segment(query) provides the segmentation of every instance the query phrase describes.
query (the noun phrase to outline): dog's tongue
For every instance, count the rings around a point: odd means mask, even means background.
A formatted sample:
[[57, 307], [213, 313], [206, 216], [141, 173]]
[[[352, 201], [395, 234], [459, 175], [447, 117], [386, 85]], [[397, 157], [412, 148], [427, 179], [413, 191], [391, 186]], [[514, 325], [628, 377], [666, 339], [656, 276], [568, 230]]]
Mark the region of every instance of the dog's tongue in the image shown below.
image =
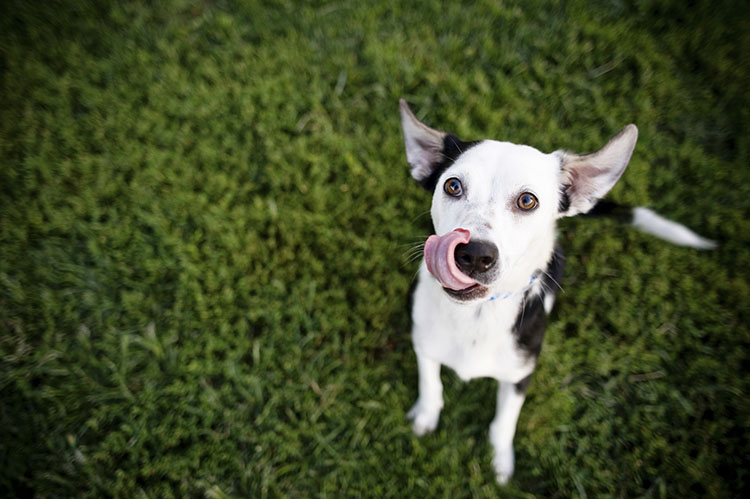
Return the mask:
[[442, 236], [433, 235], [429, 237], [425, 243], [424, 250], [425, 259], [427, 266], [429, 272], [434, 275], [445, 288], [456, 290], [460, 290], [465, 289], [477, 283], [475, 280], [461, 272], [456, 265], [454, 253], [456, 247], [460, 244], [465, 244], [469, 242], [470, 238], [470, 231], [463, 229], [457, 229]]

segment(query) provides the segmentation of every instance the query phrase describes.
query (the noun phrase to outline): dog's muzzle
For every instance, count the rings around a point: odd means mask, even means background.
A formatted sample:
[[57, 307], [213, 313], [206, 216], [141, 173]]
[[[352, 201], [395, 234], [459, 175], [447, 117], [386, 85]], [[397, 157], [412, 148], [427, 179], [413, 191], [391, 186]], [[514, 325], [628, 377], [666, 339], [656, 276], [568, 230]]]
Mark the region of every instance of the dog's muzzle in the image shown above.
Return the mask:
[[482, 287], [480, 282], [488, 283], [498, 260], [498, 250], [494, 244], [483, 241], [471, 241], [469, 231], [464, 229], [457, 229], [442, 236], [433, 235], [429, 237], [425, 244], [424, 254], [428, 270], [441, 284], [448, 291], [457, 292], [451, 294], [460, 294], [473, 288]]

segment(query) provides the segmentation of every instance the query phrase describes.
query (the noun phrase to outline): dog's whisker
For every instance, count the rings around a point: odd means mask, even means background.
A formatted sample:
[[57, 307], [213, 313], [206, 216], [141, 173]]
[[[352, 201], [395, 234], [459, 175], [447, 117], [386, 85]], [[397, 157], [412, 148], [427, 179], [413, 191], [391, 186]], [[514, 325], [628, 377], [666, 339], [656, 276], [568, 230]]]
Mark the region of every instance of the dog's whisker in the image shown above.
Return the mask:
[[408, 249], [402, 253], [402, 257], [407, 258], [411, 258], [415, 256], [416, 255], [421, 255], [423, 251], [421, 247], [415, 247], [417, 248], [412, 248]]
[[565, 292], [563, 288], [558, 281], [553, 278], [548, 272], [544, 271], [542, 271], [559, 289], [561, 292]]
[[420, 213], [415, 216], [412, 220], [414, 222], [426, 216], [430, 215], [430, 210], [426, 210], [426, 211]]
[[419, 269], [417, 269], [413, 274], [411, 279], [410, 282], [414, 282], [418, 277], [419, 273]]
[[404, 257], [407, 263], [410, 263], [417, 260], [421, 258], [423, 254], [421, 251], [415, 251], [405, 255], [404, 256]]
[[419, 260], [423, 256], [425, 243], [423, 238], [418, 242], [409, 244], [401, 245], [406, 247], [402, 254], [403, 264], [405, 266], [415, 261]]
[[449, 136], [454, 145], [458, 150], [460, 154], [463, 154], [463, 152], [460, 147], [456, 140], [453, 136]]
[[407, 265], [421, 259], [422, 255], [421, 253], [416, 253], [404, 259], [404, 265]]
[[421, 251], [424, 249], [425, 243], [424, 241], [420, 241], [422, 242], [413, 243], [406, 245], [401, 245], [404, 246], [409, 246], [405, 249], [404, 254], [411, 253], [417, 251]]
[[540, 285], [545, 294], [550, 293], [552, 293], [552, 289], [544, 280], [540, 280]]
[[414, 256], [409, 258], [404, 261], [404, 266], [409, 265], [410, 265], [413, 263], [421, 260], [421, 255], [414, 255]]
[[416, 244], [424, 244], [428, 236], [420, 234], [421, 235], [415, 235], [408, 239], [407, 241], [400, 245], [401, 246], [409, 245], [410, 246]]
[[405, 248], [405, 251], [408, 251], [414, 249], [415, 247], [424, 246], [424, 240], [416, 240], [413, 242], [411, 242], [398, 245], [397, 248]]

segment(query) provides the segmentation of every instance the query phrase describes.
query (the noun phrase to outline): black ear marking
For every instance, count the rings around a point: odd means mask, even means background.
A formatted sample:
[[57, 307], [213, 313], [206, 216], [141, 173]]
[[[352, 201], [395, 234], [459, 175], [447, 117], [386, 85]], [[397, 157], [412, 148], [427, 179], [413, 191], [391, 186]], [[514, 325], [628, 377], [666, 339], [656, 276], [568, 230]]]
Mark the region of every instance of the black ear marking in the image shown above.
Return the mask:
[[568, 186], [563, 186], [561, 190], [561, 194], [559, 202], [558, 209], [559, 213], [564, 214], [569, 210], [570, 206], [570, 197], [568, 196], [567, 189]]
[[452, 165], [458, 158], [462, 154], [475, 145], [479, 143], [478, 141], [463, 142], [453, 134], [446, 134], [443, 140], [443, 147], [441, 153], [441, 160], [433, 165], [429, 176], [417, 181], [427, 190], [433, 192], [442, 173]]
[[401, 121], [404, 138], [407, 159], [412, 177], [427, 190], [433, 191], [441, 174], [456, 161], [459, 156], [478, 142], [464, 142], [454, 135], [431, 128], [418, 120], [404, 100], [400, 99], [400, 106]]

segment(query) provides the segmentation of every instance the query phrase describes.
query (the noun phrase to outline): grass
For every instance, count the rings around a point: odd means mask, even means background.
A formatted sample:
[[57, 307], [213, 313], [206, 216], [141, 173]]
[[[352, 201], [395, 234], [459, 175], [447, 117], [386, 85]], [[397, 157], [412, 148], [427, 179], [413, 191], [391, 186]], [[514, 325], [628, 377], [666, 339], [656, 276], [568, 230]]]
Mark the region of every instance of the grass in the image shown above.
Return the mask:
[[[0, 25], [0, 494], [4, 496], [168, 496], [629, 497], [739, 497], [750, 485], [750, 348], [750, 102], [748, 84], [750, 16], [743, 2], [503, 2], [259, 2], [25, 2], [5, 2]], [[424, 121], [468, 139], [492, 136], [542, 148], [592, 151], [629, 121], [639, 124], [641, 135], [631, 166], [609, 198], [654, 208], [722, 243], [711, 253], [678, 248], [604, 221], [567, 220], [560, 235], [569, 253], [568, 275], [517, 430], [517, 475], [507, 488], [494, 483], [487, 429], [494, 412], [494, 383], [488, 379], [462, 383], [445, 370], [446, 406], [437, 432], [421, 439], [412, 435], [404, 415], [416, 396], [416, 366], [409, 339], [408, 291], [417, 267], [403, 253], [429, 233], [429, 197], [407, 175], [396, 102], [403, 95]]]

